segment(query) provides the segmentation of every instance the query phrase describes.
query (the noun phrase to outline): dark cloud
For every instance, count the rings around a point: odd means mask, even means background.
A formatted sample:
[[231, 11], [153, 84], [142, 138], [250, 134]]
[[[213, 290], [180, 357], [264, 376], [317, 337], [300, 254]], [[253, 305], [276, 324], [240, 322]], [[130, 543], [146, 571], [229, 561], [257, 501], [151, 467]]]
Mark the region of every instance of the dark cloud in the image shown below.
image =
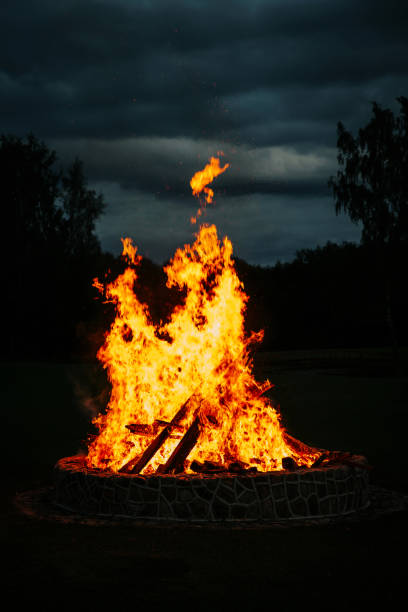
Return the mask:
[[210, 156], [223, 149], [223, 158], [231, 165], [226, 172], [218, 177], [214, 184], [218, 191], [227, 195], [237, 195], [245, 193], [305, 193], [327, 191], [327, 177], [335, 171], [335, 150], [322, 147], [300, 150], [290, 146], [250, 147], [246, 145], [234, 146], [225, 143], [203, 139], [142, 137], [112, 140], [86, 139], [58, 140], [51, 143], [66, 163], [78, 155], [86, 164], [87, 170], [94, 179], [119, 182], [124, 189], [142, 189], [158, 196], [190, 195], [189, 178], [203, 167]]
[[[15, 128], [26, 130], [37, 128], [46, 136], [80, 136], [109, 137], [134, 135], [189, 136], [213, 136], [222, 130], [224, 137], [251, 138], [251, 125], [264, 125], [263, 141], [275, 142], [274, 122], [296, 123], [297, 139], [313, 138], [313, 121], [331, 121], [352, 116], [354, 94], [366, 101], [377, 80], [392, 79], [382, 97], [389, 103], [406, 86], [408, 47], [406, 28], [408, 21], [406, 3], [393, 1], [384, 6], [382, 2], [319, 1], [236, 2], [232, 3], [202, 2], [147, 2], [67, 1], [58, 3], [45, 1], [39, 2], [28, 1], [3, 5], [0, 15], [4, 31], [2, 38], [3, 107], [11, 122], [15, 109]], [[285, 135], [281, 133], [278, 141], [284, 141]]]
[[[218, 197], [215, 206], [208, 206], [203, 217], [204, 222], [216, 224], [220, 238], [226, 235], [233, 241], [235, 255], [255, 264], [272, 265], [278, 260], [289, 261], [294, 257], [298, 249], [311, 247], [317, 244], [358, 240], [360, 229], [349, 222], [346, 217], [336, 217], [331, 203], [327, 197], [305, 196], [298, 198], [292, 196], [252, 194], [247, 196]], [[96, 189], [100, 189], [116, 202], [115, 206], [108, 209], [106, 217], [100, 224], [99, 229], [104, 247], [115, 253], [121, 252], [120, 237], [131, 236], [143, 256], [152, 258], [158, 262], [163, 262], [171, 258], [178, 247], [193, 240], [196, 227], [190, 224], [189, 220], [198, 207], [192, 197], [182, 201], [178, 198], [164, 200], [146, 192], [123, 190], [117, 184], [102, 182], [93, 184]]]
[[[245, 195], [249, 211], [251, 195], [308, 202], [311, 214], [324, 214], [317, 204], [324, 196], [328, 204], [327, 179], [335, 170], [336, 122], [341, 119], [353, 131], [369, 119], [372, 100], [395, 108], [395, 97], [408, 94], [408, 4], [403, 0], [290, 0], [263, 0], [223, 2], [212, 0], [65, 0], [61, 2], [22, 0], [1, 3], [0, 131], [23, 135], [30, 131], [54, 146], [64, 162], [78, 155], [84, 159], [90, 182], [117, 186], [110, 190], [109, 211], [119, 207], [119, 194], [128, 194], [138, 200], [142, 192], [149, 207], [189, 207], [188, 182], [191, 174], [221, 147], [232, 168], [217, 181], [217, 188], [232, 200]], [[319, 240], [329, 237], [340, 220], [325, 218]], [[317, 240], [298, 225], [299, 233], [293, 244]], [[282, 254], [294, 251], [287, 231], [280, 242]], [[242, 244], [249, 238], [242, 233], [238, 240]], [[258, 258], [263, 261], [268, 258], [257, 250]], [[180, 204], [171, 203], [177, 196]]]

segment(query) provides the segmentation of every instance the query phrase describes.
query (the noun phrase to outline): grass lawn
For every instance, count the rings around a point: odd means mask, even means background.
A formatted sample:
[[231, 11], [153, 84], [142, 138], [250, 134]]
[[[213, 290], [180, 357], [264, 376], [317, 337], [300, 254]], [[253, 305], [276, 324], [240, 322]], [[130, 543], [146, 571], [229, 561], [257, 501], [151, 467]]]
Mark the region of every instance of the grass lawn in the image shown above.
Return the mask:
[[[3, 515], [2, 528], [3, 550], [8, 565], [7, 586], [15, 601], [48, 609], [106, 609], [111, 605], [118, 611], [138, 605], [151, 609], [163, 609], [163, 604], [189, 605], [201, 609], [232, 603], [238, 610], [255, 608], [265, 601], [270, 608], [278, 603], [346, 609], [380, 602], [391, 606], [404, 591], [406, 568], [397, 552], [407, 547], [406, 512], [370, 521], [333, 526], [284, 529], [238, 529], [229, 527], [137, 526], [133, 528], [71, 525], [29, 519], [16, 511], [12, 503], [15, 492], [50, 483], [53, 464], [61, 457], [75, 453], [89, 430], [88, 418], [80, 407], [74, 389], [73, 380], [92, 378], [91, 366], [85, 365], [37, 364], [2, 364], [0, 368], [3, 416]], [[346, 352], [260, 353], [256, 360], [257, 377], [268, 377], [277, 385], [270, 396], [281, 406], [283, 422], [291, 434], [310, 444], [333, 449], [349, 450], [365, 454], [374, 468], [373, 481], [392, 489], [408, 492], [406, 473], [408, 466], [406, 447], [408, 378], [387, 376], [386, 357], [379, 351]]]

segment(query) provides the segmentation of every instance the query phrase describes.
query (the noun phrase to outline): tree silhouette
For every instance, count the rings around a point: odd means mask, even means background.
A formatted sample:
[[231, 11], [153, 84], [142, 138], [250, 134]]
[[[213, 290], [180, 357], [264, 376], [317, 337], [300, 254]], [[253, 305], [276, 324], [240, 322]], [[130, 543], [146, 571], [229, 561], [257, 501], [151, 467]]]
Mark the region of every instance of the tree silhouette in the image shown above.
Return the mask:
[[336, 213], [346, 212], [354, 223], [362, 223], [362, 242], [374, 242], [381, 245], [391, 244], [408, 238], [408, 98], [401, 97], [397, 99], [401, 107], [399, 116], [395, 116], [390, 109], [382, 109], [377, 103], [373, 103], [373, 117], [365, 127], [360, 129], [355, 139], [342, 123], [338, 122], [338, 161], [342, 169], [337, 172], [337, 178], [331, 177], [329, 183], [336, 201]]
[[[82, 163], [76, 159], [65, 174], [59, 166], [56, 154], [30, 133], [25, 140], [12, 135], [0, 135], [0, 167], [2, 223], [3, 232], [0, 242], [2, 251], [4, 300], [10, 314], [6, 331], [9, 353], [21, 356], [28, 353], [40, 354], [48, 342], [53, 342], [54, 348], [62, 351], [72, 330], [75, 317], [87, 306], [79, 303], [86, 293], [86, 287], [91, 284], [92, 273], [88, 264], [91, 258], [100, 253], [99, 241], [95, 233], [95, 222], [104, 210], [104, 204], [102, 196], [87, 188]], [[2, 351], [7, 350], [3, 341]]]
[[63, 211], [62, 230], [67, 255], [82, 255], [86, 253], [91, 254], [98, 253], [100, 249], [99, 241], [94, 233], [95, 229], [95, 222], [105, 208], [102, 195], [97, 195], [95, 191], [87, 189], [86, 182], [83, 171], [83, 163], [79, 159], [75, 159], [66, 176], [62, 176], [62, 207]]
[[347, 131], [342, 123], [338, 122], [338, 161], [341, 168], [335, 177], [330, 178], [329, 183], [334, 195], [336, 213], [346, 212], [354, 223], [362, 223], [362, 242], [373, 246], [377, 254], [385, 292], [386, 306], [386, 317], [394, 350], [394, 360], [398, 362], [396, 334], [392, 310], [392, 280], [391, 273], [396, 267], [392, 257], [399, 251], [401, 243], [408, 241], [408, 99], [399, 96], [400, 114], [396, 115], [389, 109], [384, 109], [374, 102], [372, 109], [373, 116], [367, 125], [359, 130], [358, 134], [355, 138]]
[[6, 239], [14, 242], [14, 249], [18, 244], [25, 259], [44, 250], [49, 254], [53, 251], [55, 255], [61, 252], [66, 256], [79, 255], [87, 251], [93, 254], [101, 248], [94, 232], [96, 220], [104, 210], [104, 204], [102, 196], [87, 188], [81, 160], [76, 159], [65, 175], [57, 166], [57, 157], [55, 152], [50, 150], [31, 133], [25, 141], [12, 135], [0, 135], [0, 168], [3, 217], [9, 221]]

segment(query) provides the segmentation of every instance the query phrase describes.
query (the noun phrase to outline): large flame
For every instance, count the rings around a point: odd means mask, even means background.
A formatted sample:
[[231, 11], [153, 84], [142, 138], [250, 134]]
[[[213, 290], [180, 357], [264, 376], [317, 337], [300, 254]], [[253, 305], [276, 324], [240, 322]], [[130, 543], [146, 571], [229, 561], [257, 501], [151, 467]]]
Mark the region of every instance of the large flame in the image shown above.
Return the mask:
[[[263, 394], [271, 386], [268, 380], [260, 384], [253, 376], [250, 347], [262, 340], [263, 332], [246, 335], [244, 329], [244, 315], [248, 298], [234, 268], [232, 244], [226, 236], [220, 243], [215, 225], [201, 225], [193, 244], [177, 250], [169, 265], [165, 269], [168, 287], [177, 287], [186, 294], [183, 304], [175, 308], [168, 322], [160, 326], [153, 325], [147, 306], [139, 301], [133, 290], [140, 258], [130, 239], [123, 240], [123, 256], [129, 261], [124, 273], [105, 286], [96, 280], [95, 285], [115, 306], [116, 317], [97, 356], [107, 370], [112, 389], [107, 411], [93, 420], [100, 433], [89, 447], [87, 462], [90, 466], [117, 471], [134, 458], [139, 457], [164, 425], [172, 419], [183, 404], [189, 399], [189, 409], [182, 422], [144, 469], [144, 473], [151, 473], [167, 460], [196, 415], [200, 421], [199, 437], [185, 464], [187, 472], [193, 460], [227, 464], [238, 461], [262, 471], [281, 469], [283, 457], [293, 457], [299, 465], [311, 465], [317, 453], [297, 451], [288, 444], [277, 411]], [[203, 190], [212, 200], [213, 192], [206, 187], [212, 178], [226, 169], [228, 164], [221, 168], [218, 159], [212, 157], [210, 165], [193, 177], [191, 185], [196, 196]]]

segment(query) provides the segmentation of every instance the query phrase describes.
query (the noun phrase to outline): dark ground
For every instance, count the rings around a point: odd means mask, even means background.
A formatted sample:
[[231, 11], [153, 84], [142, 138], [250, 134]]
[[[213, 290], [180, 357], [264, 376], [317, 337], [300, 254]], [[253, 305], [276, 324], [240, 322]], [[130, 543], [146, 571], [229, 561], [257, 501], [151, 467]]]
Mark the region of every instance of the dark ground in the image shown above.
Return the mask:
[[[5, 588], [13, 597], [13, 605], [27, 605], [31, 609], [124, 610], [143, 605], [144, 609], [190, 608], [259, 609], [265, 605], [272, 609], [278, 604], [287, 608], [298, 603], [302, 608], [365, 609], [374, 604], [395, 605], [401, 596], [406, 600], [407, 511], [375, 519], [322, 526], [273, 529], [269, 527], [249, 528], [140, 525], [134, 527], [77, 525], [30, 518], [18, 512], [13, 503], [16, 493], [50, 484], [53, 464], [62, 456], [75, 454], [89, 429], [88, 418], [80, 410], [73, 389], [72, 378], [85, 380], [92, 375], [90, 365], [32, 364], [4, 364], [0, 365], [3, 415], [3, 479], [2, 530]], [[408, 494], [406, 438], [408, 428], [407, 375], [392, 376], [387, 350], [280, 353], [260, 353], [257, 358], [258, 377], [269, 377], [277, 386], [272, 396], [281, 404], [284, 423], [291, 434], [312, 445], [363, 453], [374, 467], [372, 482]]]

